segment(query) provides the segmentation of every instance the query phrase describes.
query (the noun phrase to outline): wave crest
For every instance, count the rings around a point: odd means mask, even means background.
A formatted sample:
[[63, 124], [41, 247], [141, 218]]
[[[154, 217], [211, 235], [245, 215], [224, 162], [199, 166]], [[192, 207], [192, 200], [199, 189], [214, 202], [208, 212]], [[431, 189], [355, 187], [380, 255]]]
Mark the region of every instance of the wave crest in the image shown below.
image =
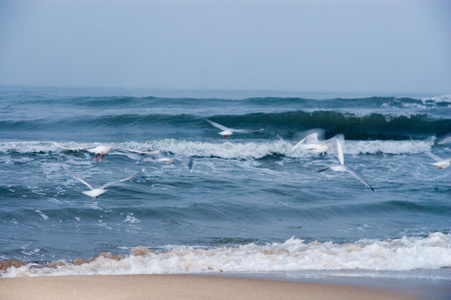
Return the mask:
[[78, 259], [71, 262], [54, 262], [44, 266], [33, 264], [10, 266], [1, 276], [6, 277], [51, 276], [62, 275], [109, 275], [132, 274], [169, 274], [217, 272], [230, 272], [234, 273], [249, 272], [297, 271], [306, 270], [362, 270], [385, 271], [404, 271], [420, 269], [427, 269], [431, 270], [451, 267], [451, 235], [442, 233], [434, 233], [425, 238], [406, 238], [382, 241], [364, 239], [356, 242], [339, 244], [331, 242], [319, 242], [305, 243], [303, 240], [292, 238], [282, 243], [259, 245], [253, 243], [232, 247], [223, 247], [208, 249], [197, 247], [177, 247], [166, 251], [156, 252], [144, 247], [132, 248], [130, 255], [118, 256], [104, 253], [95, 258], [88, 260]]
[[[160, 140], [152, 140], [140, 142], [135, 141], [120, 143], [107, 143], [112, 149], [110, 154], [119, 153], [125, 153], [128, 155], [137, 155], [127, 150], [132, 149], [142, 151], [147, 151], [150, 149], [156, 149], [167, 152], [189, 156], [206, 157], [217, 157], [227, 159], [259, 159], [270, 156], [302, 157], [308, 155], [309, 152], [304, 152], [300, 150], [292, 152], [291, 149], [299, 140], [290, 141], [281, 139], [266, 142], [262, 141], [246, 142], [227, 142], [221, 143], [192, 141], [173, 139], [164, 139]], [[344, 154], [350, 155], [369, 154], [416, 154], [430, 149], [433, 145], [432, 139], [418, 141], [413, 144], [410, 140], [404, 141], [381, 140], [369, 141], [346, 141], [343, 148]], [[5, 143], [0, 143], [0, 153], [16, 152], [23, 154], [54, 153], [64, 151], [50, 142], [9, 142]], [[99, 143], [83, 143], [69, 142], [64, 145], [75, 148], [96, 147]]]

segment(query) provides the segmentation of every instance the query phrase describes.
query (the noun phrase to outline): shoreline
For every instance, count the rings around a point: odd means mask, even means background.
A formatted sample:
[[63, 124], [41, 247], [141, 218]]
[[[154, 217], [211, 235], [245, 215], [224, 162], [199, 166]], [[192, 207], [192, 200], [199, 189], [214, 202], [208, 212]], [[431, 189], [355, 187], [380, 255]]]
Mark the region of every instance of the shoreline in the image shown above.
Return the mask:
[[144, 299], [238, 299], [254, 300], [261, 299], [392, 299], [396, 300], [421, 299], [427, 299], [397, 292], [383, 287], [371, 287], [350, 283], [350, 285], [310, 282], [289, 281], [274, 279], [263, 279], [222, 276], [188, 275], [78, 275], [70, 276], [25, 277], [17, 278], [0, 278], [0, 292], [3, 300], [16, 299], [32, 300], [37, 299], [93, 299], [98, 300], [133, 299], [137, 300]]

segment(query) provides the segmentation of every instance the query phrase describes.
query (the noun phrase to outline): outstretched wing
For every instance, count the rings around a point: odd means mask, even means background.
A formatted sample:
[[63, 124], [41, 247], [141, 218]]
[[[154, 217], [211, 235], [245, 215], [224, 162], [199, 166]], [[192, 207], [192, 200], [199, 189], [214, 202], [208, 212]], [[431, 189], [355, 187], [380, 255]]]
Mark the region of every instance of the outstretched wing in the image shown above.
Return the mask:
[[[433, 159], [438, 162], [442, 161], [443, 159], [429, 151], [430, 150], [425, 150], [427, 151], [422, 151], [426, 154]], [[419, 147], [415, 141], [414, 143], [414, 140], [410, 137], [411, 140], [413, 145], [418, 149], [419, 149]]]
[[362, 175], [356, 171], [346, 166], [344, 166], [345, 170], [355, 177], [356, 178], [366, 186], [373, 191], [374, 191], [374, 188], [370, 186], [368, 182], [364, 179]]
[[189, 171], [193, 171], [192, 170], [194, 163], [194, 161], [192, 157], [190, 156], [182, 155], [178, 155], [174, 157], [187, 167]]
[[75, 179], [79, 181], [87, 186], [91, 189], [94, 189], [94, 187], [83, 179], [75, 174], [70, 170], [60, 161], [61, 164], [64, 170], [69, 174]]
[[337, 156], [340, 163], [340, 164], [344, 165], [344, 159], [342, 145], [342, 140], [344, 140], [343, 135], [339, 134], [341, 135], [337, 135], [330, 139], [326, 141], [326, 143], [329, 147]]
[[213, 126], [219, 129], [224, 131], [226, 130], [230, 130], [230, 128], [228, 128], [222, 125], [210, 120], [206, 119], [206, 121], [210, 123]]
[[425, 153], [433, 159], [438, 162], [443, 161], [443, 159], [429, 151], [424, 151]]
[[238, 133], [247, 133], [260, 132], [264, 130], [262, 127], [261, 129], [255, 130], [239, 129], [229, 129], [231, 130]]
[[113, 185], [117, 183], [126, 181], [130, 180], [135, 177], [136, 177], [141, 174], [146, 170], [144, 169], [140, 169], [142, 170], [138, 171], [127, 177], [113, 182], [107, 183], [101, 187], [99, 188], [104, 189], [109, 186]]

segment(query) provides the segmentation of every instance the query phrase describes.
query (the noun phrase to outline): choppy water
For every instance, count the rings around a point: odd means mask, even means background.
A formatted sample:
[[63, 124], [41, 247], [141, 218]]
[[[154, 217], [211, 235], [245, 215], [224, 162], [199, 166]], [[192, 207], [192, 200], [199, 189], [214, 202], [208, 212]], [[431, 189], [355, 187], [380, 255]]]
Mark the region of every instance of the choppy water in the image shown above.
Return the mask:
[[[2, 271], [2, 276], [21, 276], [75, 274], [126, 274], [236, 272], [241, 273], [333, 270], [408, 271], [419, 270], [442, 270], [429, 276], [450, 279], [446, 269], [451, 267], [451, 168], [438, 170], [424, 150], [444, 158], [451, 158], [451, 144], [433, 145], [435, 141], [451, 132], [451, 96], [417, 97], [322, 98], [314, 95], [307, 97], [285, 96], [251, 97], [243, 93], [207, 93], [189, 98], [177, 96], [136, 95], [129, 91], [21, 88], [1, 87], [0, 93], [0, 259], [16, 266]], [[316, 170], [337, 162], [335, 155], [290, 149], [313, 128], [323, 128], [327, 139], [340, 132], [345, 135], [344, 154], [345, 164], [360, 172], [376, 191], [371, 191], [350, 174]], [[96, 186], [123, 178], [143, 168], [145, 172], [137, 178], [108, 187], [107, 192], [95, 199], [81, 193], [88, 188], [63, 170], [61, 162], [75, 174]], [[128, 150], [158, 149], [173, 157], [191, 157], [194, 163], [191, 170], [181, 161], [167, 165]], [[263, 133], [235, 134], [223, 139], [205, 119], [209, 119], [229, 127], [252, 129], [264, 128]], [[100, 164], [90, 152], [65, 150], [55, 146], [54, 142], [76, 148], [106, 145], [112, 148]], [[98, 256], [103, 251], [111, 254]]]

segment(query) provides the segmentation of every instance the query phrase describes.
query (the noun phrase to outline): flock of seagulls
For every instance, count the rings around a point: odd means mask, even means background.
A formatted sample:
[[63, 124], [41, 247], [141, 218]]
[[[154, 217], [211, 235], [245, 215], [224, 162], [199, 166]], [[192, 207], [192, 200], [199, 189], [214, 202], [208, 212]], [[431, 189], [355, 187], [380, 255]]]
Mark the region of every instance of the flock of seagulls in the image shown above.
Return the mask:
[[[347, 172], [357, 179], [368, 188], [373, 191], [376, 191], [359, 172], [345, 165], [343, 152], [344, 138], [344, 134], [338, 134], [327, 140], [323, 140], [324, 130], [312, 130], [309, 134], [290, 149], [293, 152], [299, 149], [306, 151], [312, 151], [320, 153], [332, 152], [338, 158], [338, 163], [324, 167], [316, 171], [319, 173], [328, 170], [339, 172]], [[150, 156], [154, 161], [166, 164], [171, 164], [177, 161], [182, 162], [191, 171], [193, 166], [193, 161], [191, 157], [180, 155], [174, 155], [170, 156], [158, 150], [139, 151], [134, 149], [125, 149], [128, 151], [143, 155], [143, 157], [137, 163]], [[106, 188], [113, 185], [130, 180], [142, 174], [145, 170], [144, 168], [123, 179], [107, 183], [99, 187], [95, 187], [79, 176], [74, 173], [59, 160], [64, 170], [75, 179], [87, 186], [90, 190], [81, 192], [94, 199], [106, 192]], [[70, 151], [86, 151], [95, 154], [94, 161], [100, 154], [99, 163], [103, 160], [105, 154], [110, 153], [111, 147], [101, 145], [93, 148], [87, 147], [70, 147], [57, 143], [53, 143], [56, 147]], [[229, 128], [213, 121], [206, 119], [211, 125], [221, 130], [218, 134], [225, 138], [235, 133], [252, 133], [264, 131], [264, 129], [253, 130]], [[439, 168], [438, 169], [448, 168], [451, 163], [451, 158], [447, 159], [443, 159], [434, 154], [429, 151], [423, 151], [437, 162], [431, 163]], [[451, 142], [451, 136], [448, 136], [435, 144], [443, 144]], [[411, 139], [413, 144], [416, 146], [415, 142]]]

